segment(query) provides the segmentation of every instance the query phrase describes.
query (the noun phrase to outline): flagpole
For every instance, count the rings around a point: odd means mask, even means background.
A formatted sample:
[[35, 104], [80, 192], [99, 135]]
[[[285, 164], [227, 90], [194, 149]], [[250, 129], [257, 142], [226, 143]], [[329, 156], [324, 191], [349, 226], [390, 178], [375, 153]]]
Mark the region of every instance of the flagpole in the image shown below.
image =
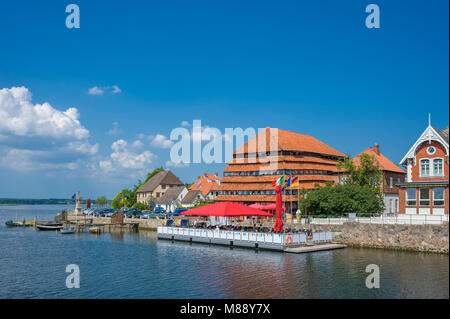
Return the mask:
[[[283, 225], [283, 247], [285, 244], [286, 238], [285, 234], [286, 226], [286, 213], [284, 209], [283, 211], [283, 206], [285, 206], [285, 199], [286, 201], [285, 194], [285, 188], [286, 188], [284, 184], [283, 187], [284, 185], [283, 190], [284, 204], [282, 206], [282, 212], [284, 213], [283, 218], [284, 216], [283, 220], [284, 218]], [[285, 181], [284, 182], [285, 184]]]
[[292, 208], [293, 204], [292, 206], [292, 177], [290, 174], [290, 206], [291, 220], [291, 224], [293, 223]]
[[[298, 212], [299, 210], [301, 214], [300, 208], [299, 201], [300, 203], [299, 196], [300, 196], [299, 189], [299, 176], [297, 176], [297, 181], [298, 191], [297, 195], [298, 199]], [[298, 220], [298, 214], [297, 216], [297, 222]]]

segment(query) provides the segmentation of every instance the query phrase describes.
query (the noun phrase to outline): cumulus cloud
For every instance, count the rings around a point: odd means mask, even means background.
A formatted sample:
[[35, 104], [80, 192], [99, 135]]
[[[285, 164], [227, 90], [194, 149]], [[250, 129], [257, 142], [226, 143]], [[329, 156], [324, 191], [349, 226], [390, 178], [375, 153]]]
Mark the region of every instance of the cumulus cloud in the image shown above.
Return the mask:
[[166, 161], [165, 164], [166, 167], [171, 167], [178, 168], [189, 167], [190, 164], [188, 163], [184, 163], [182, 162], [176, 163], [170, 160], [168, 161]]
[[95, 86], [93, 87], [88, 89], [88, 94], [91, 95], [102, 95], [104, 92], [104, 90], [99, 87]]
[[25, 86], [0, 89], [0, 165], [19, 170], [62, 169], [72, 170], [78, 167], [81, 159], [95, 155], [99, 148], [98, 144], [92, 145], [88, 142], [89, 132], [79, 121], [80, 115], [76, 108], [69, 108], [64, 111], [55, 109], [47, 102], [40, 104], [32, 104], [32, 93]]
[[121, 93], [122, 91], [118, 86], [114, 85], [112, 87], [112, 93]]
[[122, 130], [119, 126], [119, 122], [116, 121], [112, 123], [113, 127], [106, 133], [109, 135], [114, 135], [112, 136], [118, 135], [122, 133]]
[[104, 86], [98, 87], [100, 86], [95, 86], [91, 88], [88, 89], [88, 94], [91, 95], [102, 95], [107, 91], [112, 92], [110, 93], [117, 94], [122, 92], [122, 91], [117, 85], [113, 85], [111, 86]]
[[153, 146], [163, 148], [170, 148], [174, 143], [164, 135], [160, 134], [158, 134], [152, 139], [151, 144]]
[[189, 127], [192, 125], [187, 121], [182, 121], [180, 125], [183, 127]]
[[0, 134], [19, 136], [35, 136], [50, 137], [59, 139], [64, 138], [87, 139], [89, 136], [89, 131], [80, 124], [79, 117], [79, 111], [75, 108], [69, 108], [65, 111], [59, 111], [46, 102], [42, 104], [31, 104], [32, 95], [26, 87], [13, 87], [9, 89], [5, 88], [0, 90]]
[[149, 166], [156, 157], [156, 155], [151, 152], [147, 150], [140, 153], [136, 152], [136, 148], [140, 147], [142, 142], [137, 144], [136, 141], [129, 146], [128, 142], [122, 139], [120, 139], [112, 143], [111, 148], [114, 151], [110, 154], [110, 158], [107, 160], [101, 160], [99, 163], [99, 167], [103, 170], [108, 173], [125, 169], [131, 169], [135, 170], [144, 169], [148, 169]]

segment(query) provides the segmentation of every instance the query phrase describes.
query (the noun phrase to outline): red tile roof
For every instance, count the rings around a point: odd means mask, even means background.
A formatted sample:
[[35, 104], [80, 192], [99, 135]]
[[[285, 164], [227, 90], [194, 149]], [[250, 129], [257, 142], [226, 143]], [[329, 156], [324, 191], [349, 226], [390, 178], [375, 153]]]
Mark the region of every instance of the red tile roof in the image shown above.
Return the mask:
[[268, 127], [261, 131], [254, 137], [234, 152], [234, 154], [240, 154], [257, 151], [257, 152], [278, 151], [296, 151], [317, 153], [342, 157], [344, 156], [344, 154], [334, 149], [313, 137], [308, 135]]
[[221, 179], [219, 176], [215, 175], [207, 174], [206, 173], [204, 174], [198, 178], [198, 180], [189, 187], [189, 190], [197, 190], [201, 191], [201, 192], [204, 197], [211, 191], [215, 191], [219, 189], [220, 185]]
[[380, 170], [384, 171], [388, 171], [402, 173], [407, 174], [405, 173], [407, 172], [400, 168], [391, 161], [389, 159], [379, 152], [379, 147], [377, 153], [377, 145], [373, 148], [370, 147], [364, 151], [354, 158], [353, 159], [353, 163], [357, 166], [361, 165], [360, 164], [360, 160], [359, 156], [362, 154], [367, 154], [373, 157]]

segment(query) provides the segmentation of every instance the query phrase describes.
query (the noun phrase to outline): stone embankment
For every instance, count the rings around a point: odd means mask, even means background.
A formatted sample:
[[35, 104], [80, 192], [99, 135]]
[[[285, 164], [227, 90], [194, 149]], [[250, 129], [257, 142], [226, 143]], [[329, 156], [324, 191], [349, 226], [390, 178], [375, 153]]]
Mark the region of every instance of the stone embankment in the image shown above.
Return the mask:
[[314, 225], [310, 224], [301, 226], [302, 229], [310, 229], [313, 231], [332, 231], [334, 241], [352, 246], [404, 250], [441, 253], [448, 254], [449, 250], [449, 223], [444, 223], [441, 225], [405, 225], [350, 223], [345, 223], [342, 225]]

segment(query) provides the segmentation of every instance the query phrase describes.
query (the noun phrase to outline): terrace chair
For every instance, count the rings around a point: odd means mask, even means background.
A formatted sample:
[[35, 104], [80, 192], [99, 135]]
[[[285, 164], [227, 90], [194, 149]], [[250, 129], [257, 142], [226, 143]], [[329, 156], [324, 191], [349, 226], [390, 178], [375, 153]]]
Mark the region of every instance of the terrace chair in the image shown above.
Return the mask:
[[169, 227], [171, 227], [173, 224], [174, 220], [167, 220], [166, 222], [166, 226]]

